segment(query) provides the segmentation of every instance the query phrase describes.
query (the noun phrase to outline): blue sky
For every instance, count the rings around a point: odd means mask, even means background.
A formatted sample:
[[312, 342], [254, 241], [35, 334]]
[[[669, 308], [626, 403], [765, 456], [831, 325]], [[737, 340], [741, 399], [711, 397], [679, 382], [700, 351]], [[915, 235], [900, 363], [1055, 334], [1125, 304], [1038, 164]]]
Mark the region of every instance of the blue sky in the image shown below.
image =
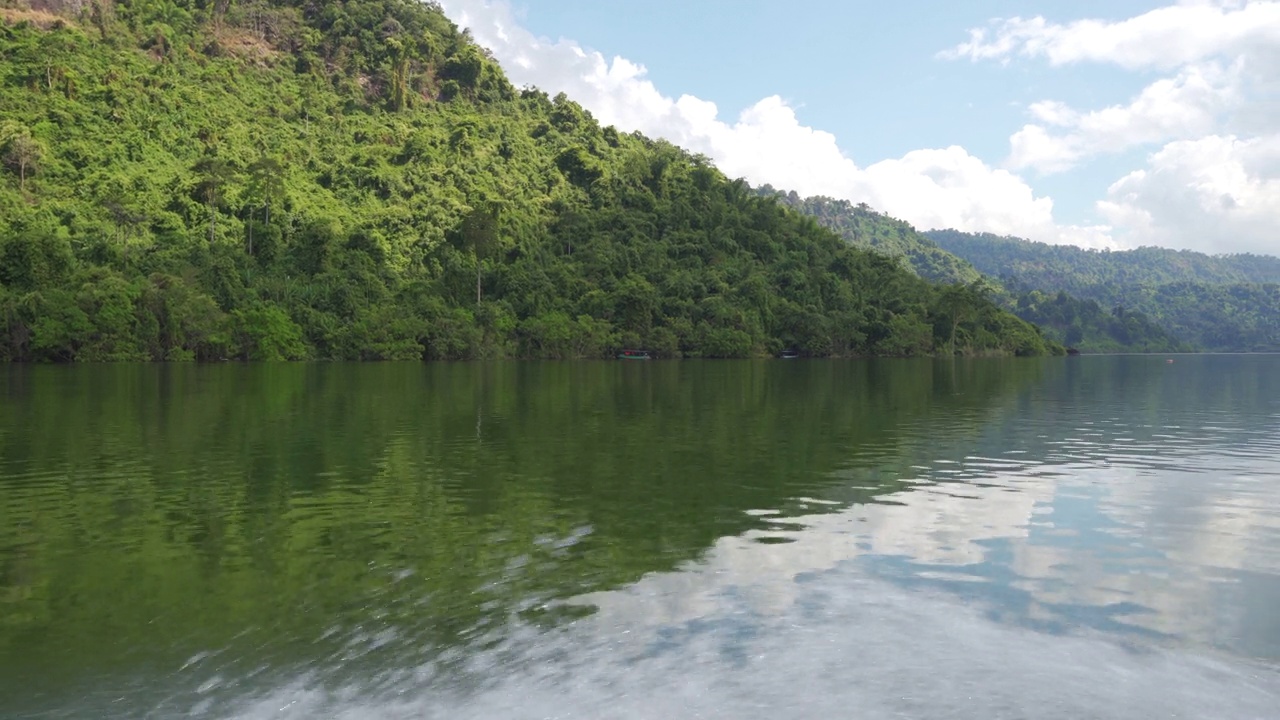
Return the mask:
[[669, 139], [713, 158], [726, 173], [808, 194], [825, 194], [865, 202], [922, 227], [959, 227], [1104, 248], [1156, 244], [1215, 252], [1280, 251], [1280, 1], [1192, 0], [1177, 3], [1130, 0], [923, 2], [660, 0], [624, 3], [593, 0], [444, 0], [445, 11], [494, 52], [516, 84], [530, 84], [577, 99], [603, 121]]

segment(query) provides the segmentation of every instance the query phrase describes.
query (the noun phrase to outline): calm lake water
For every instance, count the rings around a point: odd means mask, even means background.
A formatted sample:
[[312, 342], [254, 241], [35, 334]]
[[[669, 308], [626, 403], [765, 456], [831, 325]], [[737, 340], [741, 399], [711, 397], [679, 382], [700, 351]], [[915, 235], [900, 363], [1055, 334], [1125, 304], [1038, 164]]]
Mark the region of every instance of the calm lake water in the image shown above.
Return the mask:
[[0, 367], [0, 716], [7, 718], [577, 718], [972, 718], [1280, 718], [1280, 356], [1187, 356], [1009, 360]]

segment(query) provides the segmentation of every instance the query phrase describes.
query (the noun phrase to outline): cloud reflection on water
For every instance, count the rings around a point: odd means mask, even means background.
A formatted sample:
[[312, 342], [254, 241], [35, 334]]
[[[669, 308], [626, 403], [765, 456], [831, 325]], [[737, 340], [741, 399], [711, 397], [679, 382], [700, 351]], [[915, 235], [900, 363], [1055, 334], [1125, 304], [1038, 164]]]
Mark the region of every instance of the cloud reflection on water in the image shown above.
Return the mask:
[[[1056, 632], [1070, 632], [1084, 628], [1167, 639], [1275, 659], [1280, 658], [1280, 628], [1270, 614], [1228, 610], [1251, 607], [1241, 595], [1280, 598], [1280, 430], [1233, 428], [1223, 440], [1219, 426], [1197, 431], [1106, 423], [1082, 428], [1081, 437], [1064, 441], [1042, 461], [1022, 461], [1019, 449], [997, 458], [962, 456], [919, 467], [904, 489], [834, 511], [814, 504], [812, 513], [775, 518], [795, 529], [762, 529], [719, 540], [701, 559], [678, 572], [652, 575], [630, 588], [583, 597], [579, 600], [644, 625], [671, 625], [717, 615], [727, 594], [752, 613], [774, 616], [789, 611], [809, 590], [799, 582], [805, 576], [850, 568], [907, 586], [935, 588], [975, 603], [1003, 621]], [[856, 484], [865, 467], [841, 471], [848, 484]]]

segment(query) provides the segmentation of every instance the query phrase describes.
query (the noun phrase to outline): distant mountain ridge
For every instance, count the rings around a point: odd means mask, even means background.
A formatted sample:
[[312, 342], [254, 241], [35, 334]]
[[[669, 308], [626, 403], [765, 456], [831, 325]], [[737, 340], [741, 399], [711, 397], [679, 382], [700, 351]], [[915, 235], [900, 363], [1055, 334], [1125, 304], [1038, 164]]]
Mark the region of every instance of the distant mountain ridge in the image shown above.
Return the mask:
[[1148, 247], [1125, 251], [1096, 251], [989, 234], [974, 234], [951, 230], [935, 230], [924, 233], [942, 248], [961, 257], [988, 276], [1000, 278], [1005, 287], [1016, 292], [1066, 293], [1124, 313], [1141, 312], [1186, 342], [1202, 350], [1235, 352], [1280, 351], [1280, 257], [1246, 254], [1212, 256], [1193, 251]]
[[837, 233], [849, 244], [895, 258], [918, 276], [934, 282], [983, 288], [999, 303], [1023, 319], [1042, 328], [1050, 338], [1084, 352], [1175, 352], [1193, 349], [1143, 313], [1133, 310], [1117, 309], [1061, 292], [1046, 293], [1030, 288], [1003, 286], [997, 273], [981, 271], [967, 260], [948, 251], [906, 222], [875, 211], [864, 203], [857, 204], [824, 196], [802, 197], [793, 191], [787, 193], [765, 185], [755, 189], [758, 194], [773, 198], [811, 217], [820, 225]]
[[989, 233], [976, 234], [947, 229], [922, 233], [940, 247], [964, 259], [983, 273], [995, 277], [1012, 276], [1033, 287], [1053, 286], [1070, 292], [1076, 287], [1086, 287], [1108, 282], [1140, 282], [1146, 284], [1160, 284], [1176, 282], [1197, 282], [1213, 284], [1252, 283], [1280, 283], [1280, 257], [1253, 254], [1209, 255], [1195, 251], [1150, 247], [1121, 251], [1090, 250], [1068, 245], [1054, 245], [1008, 236], [1000, 236]]

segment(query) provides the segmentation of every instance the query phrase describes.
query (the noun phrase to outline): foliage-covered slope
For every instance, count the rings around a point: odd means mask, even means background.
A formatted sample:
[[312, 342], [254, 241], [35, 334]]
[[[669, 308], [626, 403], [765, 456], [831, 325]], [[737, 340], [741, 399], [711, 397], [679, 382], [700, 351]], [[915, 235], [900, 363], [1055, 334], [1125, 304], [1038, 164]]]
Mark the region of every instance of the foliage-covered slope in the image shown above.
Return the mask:
[[1050, 294], [1063, 291], [1117, 310], [1118, 314], [1140, 311], [1185, 342], [1207, 350], [1232, 351], [1280, 351], [1280, 284], [1280, 258], [1255, 255], [1208, 256], [1200, 253], [1148, 247], [1124, 252], [1100, 252], [986, 234], [976, 235], [947, 230], [927, 233], [942, 247], [968, 260], [982, 272], [1002, 279], [1006, 287], [1023, 294], [1035, 289]]
[[42, 7], [63, 16], [9, 8], [0, 35], [0, 148], [9, 171], [0, 181], [0, 358], [12, 360], [557, 357], [606, 355], [621, 346], [645, 346], [665, 356], [748, 356], [793, 346], [811, 354], [919, 354], [938, 351], [1040, 353], [1052, 349], [1034, 328], [970, 293], [931, 286], [880, 256], [848, 247], [831, 233], [673, 146], [602, 126], [568, 98], [513, 88], [493, 61], [435, 7], [405, 0], [195, 2], [183, 0], [78, 3], [44, 0]]
[[1055, 294], [1023, 289], [1015, 295], [1003, 295], [1018, 316], [1041, 327], [1049, 336], [1073, 349], [1087, 353], [1147, 352], [1184, 352], [1194, 350], [1193, 346], [1180, 340], [1140, 311], [1117, 307], [1107, 309], [1094, 300], [1084, 300], [1060, 291]]
[[764, 196], [777, 197], [786, 204], [814, 218], [822, 225], [838, 233], [848, 242], [896, 258], [919, 276], [938, 282], [972, 284], [980, 281], [990, 286], [992, 299], [1021, 318], [1038, 326], [1052, 339], [1084, 352], [1164, 352], [1185, 350], [1189, 348], [1141, 313], [1121, 308], [1107, 309], [1090, 300], [1083, 300], [1060, 293], [1053, 297], [1023, 289], [1006, 289], [990, 276], [985, 278], [969, 262], [949, 252], [905, 222], [874, 211], [865, 204], [854, 205], [846, 201], [819, 196], [802, 198], [793, 191], [785, 193], [766, 185], [757, 191]]
[[1060, 287], [1070, 292], [1103, 284], [1136, 284], [1151, 285], [1175, 282], [1197, 282], [1215, 284], [1250, 283], [1280, 283], [1280, 257], [1246, 254], [1212, 256], [1193, 251], [1151, 247], [1119, 252], [1089, 250], [1067, 245], [1055, 245], [986, 233], [974, 234], [951, 230], [934, 230], [924, 233], [942, 248], [967, 260], [983, 273], [994, 276], [1010, 275], [1033, 287]]
[[801, 197], [793, 191], [784, 192], [765, 185], [757, 190], [763, 196], [776, 197], [783, 203], [813, 217], [823, 226], [835, 232], [852, 245], [869, 249], [903, 260], [906, 267], [927, 280], [942, 283], [972, 283], [980, 278], [980, 273], [967, 262], [943, 250], [932, 240], [904, 221], [877, 212], [864, 203], [854, 205], [847, 201], [821, 196]]

